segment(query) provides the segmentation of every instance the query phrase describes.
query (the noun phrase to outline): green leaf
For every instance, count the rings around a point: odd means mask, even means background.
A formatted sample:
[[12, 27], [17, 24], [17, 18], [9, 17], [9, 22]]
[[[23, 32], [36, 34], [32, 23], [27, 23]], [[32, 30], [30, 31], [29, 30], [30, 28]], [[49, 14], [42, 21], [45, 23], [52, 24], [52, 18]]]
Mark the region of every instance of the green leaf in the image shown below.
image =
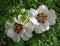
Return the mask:
[[14, 45], [15, 46], [24, 46], [24, 42], [22, 41], [19, 42]]

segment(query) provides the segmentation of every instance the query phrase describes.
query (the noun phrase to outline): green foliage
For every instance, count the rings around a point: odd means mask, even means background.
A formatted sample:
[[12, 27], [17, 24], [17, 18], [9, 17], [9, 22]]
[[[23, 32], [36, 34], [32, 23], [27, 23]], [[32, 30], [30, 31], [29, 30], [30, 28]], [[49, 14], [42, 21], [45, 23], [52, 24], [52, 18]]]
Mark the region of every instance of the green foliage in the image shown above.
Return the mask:
[[[0, 0], [0, 46], [60, 46], [60, 0]], [[35, 32], [33, 32], [33, 38], [30, 39], [29, 41], [23, 41], [22, 39], [19, 43], [14, 43], [12, 40], [13, 40], [9, 38], [5, 35], [5, 32], [4, 32], [5, 31], [4, 24], [5, 24], [6, 20], [10, 20], [10, 21], [13, 21], [13, 17], [17, 17], [19, 14], [22, 14], [22, 19], [21, 20], [24, 21], [26, 17], [27, 18], [26, 20], [27, 23], [29, 21], [29, 18], [27, 17], [28, 14], [27, 14], [27, 10], [29, 10], [30, 8], [34, 8], [37, 9], [39, 7], [39, 5], [44, 4], [47, 5], [49, 9], [54, 9], [56, 11], [56, 15], [57, 15], [57, 23], [54, 26], [50, 26], [51, 27], [50, 30], [46, 31], [44, 33], [41, 34], [36, 34]], [[28, 19], [28, 20], [27, 20]]]

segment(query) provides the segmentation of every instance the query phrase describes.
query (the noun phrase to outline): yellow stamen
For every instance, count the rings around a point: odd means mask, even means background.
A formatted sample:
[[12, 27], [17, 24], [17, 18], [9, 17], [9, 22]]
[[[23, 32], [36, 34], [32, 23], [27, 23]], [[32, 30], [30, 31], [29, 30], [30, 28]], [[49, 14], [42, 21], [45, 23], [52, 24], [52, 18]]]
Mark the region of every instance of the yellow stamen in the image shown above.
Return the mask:
[[44, 13], [41, 13], [37, 15], [36, 19], [37, 19], [39, 23], [44, 23], [46, 21], [47, 17]]
[[22, 31], [23, 27], [23, 25], [18, 23], [15, 23], [14, 26], [14, 31], [18, 33]]

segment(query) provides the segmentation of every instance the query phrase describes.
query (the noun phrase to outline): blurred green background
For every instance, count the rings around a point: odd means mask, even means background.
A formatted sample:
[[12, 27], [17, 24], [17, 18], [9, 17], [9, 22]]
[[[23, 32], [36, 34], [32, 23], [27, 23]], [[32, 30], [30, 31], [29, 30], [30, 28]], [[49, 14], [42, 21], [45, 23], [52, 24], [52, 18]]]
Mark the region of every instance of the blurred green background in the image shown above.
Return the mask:
[[[60, 46], [60, 0], [0, 0], [0, 46]], [[8, 38], [5, 33], [4, 31], [5, 31], [4, 25], [6, 20], [10, 20], [12, 22], [13, 21], [13, 17], [17, 17], [18, 14], [22, 14], [23, 15], [22, 22], [24, 19], [23, 20], [24, 16], [28, 15], [27, 14], [27, 10], [29, 10], [31, 8], [37, 9], [39, 6], [40, 5], [42, 4], [47, 5], [49, 9], [54, 9], [56, 12], [57, 17], [56, 24], [52, 26], [51, 25], [49, 30], [44, 32], [41, 34], [36, 34], [34, 31], [33, 34], [33, 39], [32, 37], [29, 41], [25, 41], [21, 40], [19, 43], [15, 43], [11, 40], [13, 39]]]

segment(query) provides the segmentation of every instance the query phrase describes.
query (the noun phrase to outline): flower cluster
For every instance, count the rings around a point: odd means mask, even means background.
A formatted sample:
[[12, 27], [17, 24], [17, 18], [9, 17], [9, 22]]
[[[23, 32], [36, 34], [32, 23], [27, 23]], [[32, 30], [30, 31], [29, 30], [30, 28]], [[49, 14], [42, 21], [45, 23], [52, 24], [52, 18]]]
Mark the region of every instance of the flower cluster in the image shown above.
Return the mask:
[[38, 9], [36, 9], [36, 10], [32, 8], [29, 10], [28, 9], [28, 14], [30, 21], [27, 23], [23, 23], [25, 22], [20, 21], [21, 15], [18, 15], [18, 19], [17, 20], [14, 16], [14, 21], [11, 23], [7, 21], [6, 20], [5, 27], [5, 32], [7, 36], [11, 38], [14, 42], [19, 42], [21, 39], [25, 41], [29, 40], [29, 37], [30, 39], [33, 35], [32, 32], [34, 31], [39, 34], [45, 32], [43, 31], [49, 30], [49, 26], [50, 27], [49, 25], [54, 25], [56, 22], [55, 23], [56, 17], [56, 15], [54, 10], [53, 9], [49, 10], [48, 9], [46, 5], [40, 5]]

